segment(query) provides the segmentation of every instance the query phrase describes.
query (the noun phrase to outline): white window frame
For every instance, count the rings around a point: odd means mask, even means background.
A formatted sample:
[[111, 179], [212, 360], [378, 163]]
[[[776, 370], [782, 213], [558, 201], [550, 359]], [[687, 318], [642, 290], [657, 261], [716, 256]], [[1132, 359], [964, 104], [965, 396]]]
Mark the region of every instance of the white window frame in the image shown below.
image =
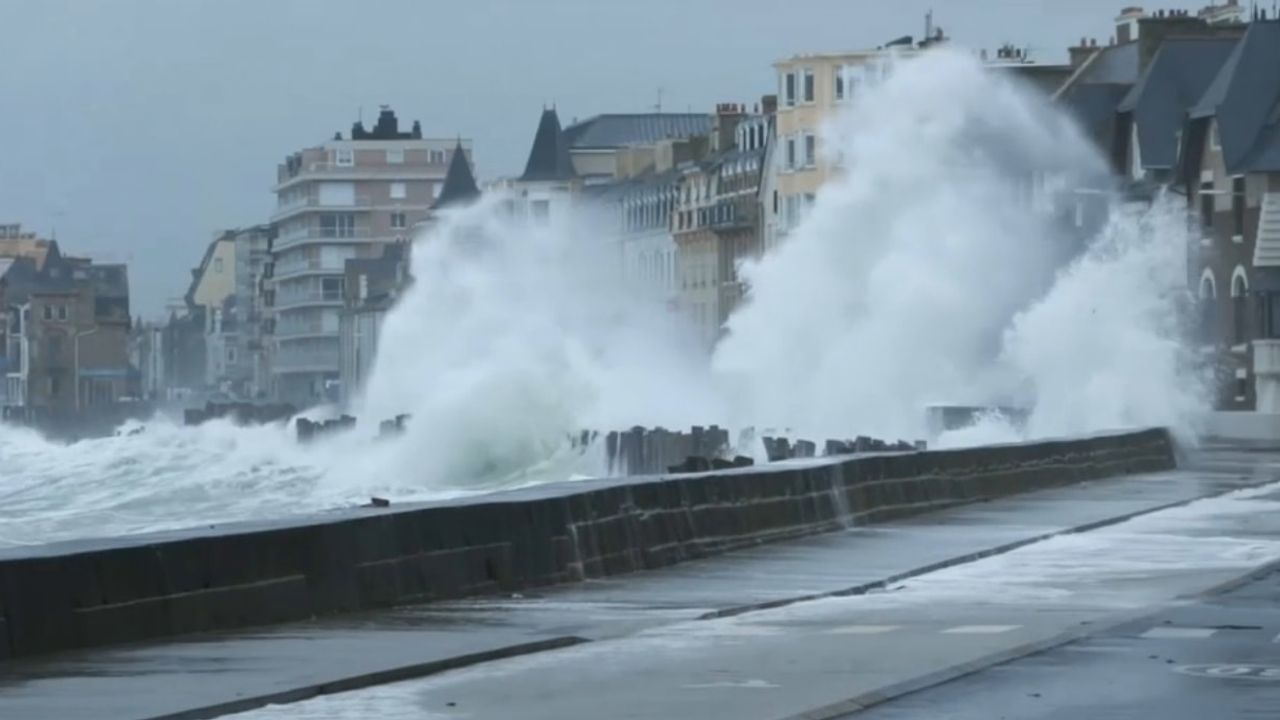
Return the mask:
[[798, 158], [796, 136], [787, 136], [785, 143], [785, 149], [783, 161], [784, 167], [789, 171], [796, 169], [796, 163]]
[[[809, 132], [803, 133], [804, 163], [804, 168], [812, 168], [816, 167], [817, 156], [816, 139], [816, 134]], [[810, 153], [811, 146], [813, 151]]]
[[349, 167], [354, 166], [354, 151], [349, 148], [338, 148], [334, 150], [334, 165], [340, 167]]
[[405, 199], [407, 196], [407, 190], [405, 182], [396, 181], [389, 184], [389, 195], [391, 199]]
[[816, 101], [817, 90], [816, 75], [814, 69], [810, 67], [807, 67], [802, 70], [798, 89], [802, 104], [814, 104]]
[[393, 212], [390, 216], [390, 227], [393, 229], [402, 229], [407, 227], [407, 219], [405, 213], [401, 212]]
[[783, 94], [785, 107], [792, 107], [796, 106], [799, 95], [799, 81], [800, 83], [799, 73], [794, 71], [789, 71], [783, 75]]
[[405, 154], [403, 149], [386, 149], [386, 164], [403, 164], [405, 161]]

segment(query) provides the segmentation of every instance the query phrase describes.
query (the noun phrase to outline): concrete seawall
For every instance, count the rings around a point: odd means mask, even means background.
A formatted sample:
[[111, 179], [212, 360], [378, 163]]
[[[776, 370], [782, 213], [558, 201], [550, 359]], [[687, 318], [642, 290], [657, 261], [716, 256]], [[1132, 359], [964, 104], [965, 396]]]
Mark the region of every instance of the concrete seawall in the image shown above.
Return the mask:
[[348, 510], [300, 519], [237, 524], [120, 538], [67, 542], [0, 552], [0, 659], [185, 633], [301, 619], [319, 615], [547, 585], [659, 567], [746, 546], [927, 512], [967, 502], [1114, 475], [1173, 468], [1173, 444], [1166, 430], [1154, 429], [1081, 438], [963, 449], [801, 460], [697, 474], [560, 483], [446, 502]]

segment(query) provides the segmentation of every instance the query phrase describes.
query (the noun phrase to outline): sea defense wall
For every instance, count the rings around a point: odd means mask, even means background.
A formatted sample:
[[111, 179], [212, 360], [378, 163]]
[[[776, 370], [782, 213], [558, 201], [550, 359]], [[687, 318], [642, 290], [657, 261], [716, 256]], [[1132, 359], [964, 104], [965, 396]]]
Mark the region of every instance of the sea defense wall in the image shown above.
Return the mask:
[[75, 541], [0, 551], [0, 659], [187, 633], [304, 619], [314, 616], [549, 585], [655, 568], [753, 545], [934, 511], [964, 503], [1115, 475], [1173, 468], [1173, 444], [1166, 430], [1153, 429], [1069, 439], [947, 450], [863, 454], [786, 461], [700, 473], [565, 482], [436, 503], [360, 508], [277, 522], [252, 522], [119, 538]]

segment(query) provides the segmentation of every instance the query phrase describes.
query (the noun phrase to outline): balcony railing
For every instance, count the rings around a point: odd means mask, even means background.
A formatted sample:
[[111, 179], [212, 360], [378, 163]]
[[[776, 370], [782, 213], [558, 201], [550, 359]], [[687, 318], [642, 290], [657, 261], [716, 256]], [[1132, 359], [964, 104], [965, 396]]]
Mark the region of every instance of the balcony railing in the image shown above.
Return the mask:
[[[337, 228], [331, 228], [312, 227], [281, 234], [276, 240], [276, 251], [278, 252], [293, 246], [311, 242], [356, 239], [366, 239], [372, 237], [372, 233], [369, 227]], [[284, 272], [278, 261], [274, 270], [277, 276]]]
[[370, 196], [355, 196], [351, 202], [331, 202], [315, 196], [307, 196], [300, 199], [287, 201], [283, 204], [279, 204], [271, 219], [276, 220], [294, 214], [305, 209], [325, 209], [342, 210], [370, 208], [375, 204]]
[[435, 162], [427, 162], [379, 164], [339, 164], [326, 161], [308, 162], [291, 175], [282, 171], [278, 175], [278, 185], [284, 185], [291, 182], [313, 176], [347, 176], [427, 178], [434, 177], [442, 177], [444, 171], [447, 167], [448, 154], [443, 161]]

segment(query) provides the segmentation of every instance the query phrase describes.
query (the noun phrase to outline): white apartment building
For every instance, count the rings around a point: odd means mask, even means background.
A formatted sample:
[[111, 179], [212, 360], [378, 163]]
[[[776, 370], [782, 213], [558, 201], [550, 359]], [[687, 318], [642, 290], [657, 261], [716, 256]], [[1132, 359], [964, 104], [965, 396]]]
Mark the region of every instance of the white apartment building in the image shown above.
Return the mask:
[[271, 371], [276, 399], [300, 405], [339, 397], [339, 314], [344, 298], [344, 268], [347, 260], [380, 257], [385, 244], [409, 239], [412, 226], [426, 217], [443, 183], [455, 145], [470, 154], [469, 140], [423, 138], [417, 121], [409, 132], [400, 132], [394, 112], [384, 106], [372, 131], [355, 122], [349, 138], [339, 135], [324, 144], [291, 154], [277, 169], [277, 209], [272, 219], [277, 234], [272, 247], [271, 288]]

